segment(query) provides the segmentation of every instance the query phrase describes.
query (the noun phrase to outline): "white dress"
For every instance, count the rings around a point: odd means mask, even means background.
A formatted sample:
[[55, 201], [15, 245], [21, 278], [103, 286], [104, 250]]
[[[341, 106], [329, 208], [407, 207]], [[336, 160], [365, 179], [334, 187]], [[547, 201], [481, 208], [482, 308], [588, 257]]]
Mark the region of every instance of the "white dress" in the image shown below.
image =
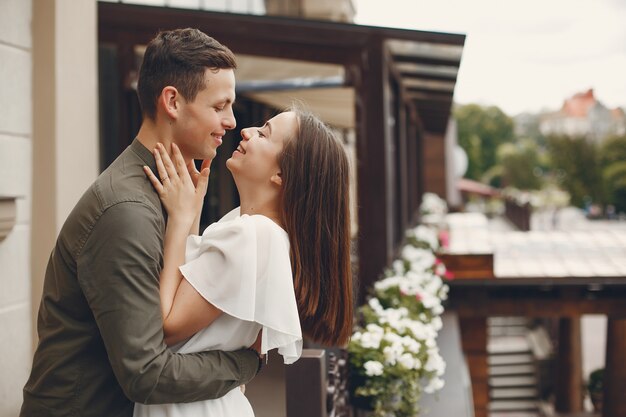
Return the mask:
[[[293, 285], [289, 251], [289, 241], [286, 232], [270, 219], [260, 215], [239, 215], [239, 209], [235, 209], [207, 228], [201, 236], [190, 236], [187, 241], [186, 252], [186, 263], [179, 268], [186, 279], [208, 302], [225, 312], [209, 326], [172, 349], [180, 354], [210, 350], [232, 351], [251, 346], [262, 328], [262, 354], [277, 347], [286, 364], [294, 363], [300, 356], [302, 349], [302, 336]], [[134, 417], [254, 417], [252, 408], [238, 386], [219, 399], [187, 403], [156, 405], [135, 404]]]

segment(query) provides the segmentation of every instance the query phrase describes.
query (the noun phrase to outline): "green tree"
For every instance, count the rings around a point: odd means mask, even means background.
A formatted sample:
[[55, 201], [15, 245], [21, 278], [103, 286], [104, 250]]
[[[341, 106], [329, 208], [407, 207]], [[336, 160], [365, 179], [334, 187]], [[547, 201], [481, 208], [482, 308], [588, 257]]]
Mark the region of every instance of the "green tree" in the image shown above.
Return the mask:
[[512, 142], [514, 138], [514, 125], [512, 119], [495, 106], [485, 107], [473, 104], [456, 107], [454, 111], [454, 116], [457, 122], [459, 144], [467, 153], [469, 162], [466, 176], [472, 179], [479, 180], [487, 170], [496, 165], [496, 151], [499, 146], [504, 143]]
[[626, 136], [619, 136], [607, 139], [600, 148], [600, 161], [606, 194], [606, 204], [613, 204], [618, 212], [626, 212]]
[[583, 137], [552, 136], [547, 138], [550, 159], [552, 168], [555, 172], [555, 177], [561, 179], [561, 184], [566, 191], [570, 193], [572, 203], [581, 207], [588, 196], [594, 203], [604, 204], [604, 195], [602, 175], [600, 167], [599, 150], [597, 145]]
[[[510, 186], [524, 190], [535, 190], [540, 188], [542, 184], [540, 175], [542, 171], [538, 147], [536, 143], [528, 138], [514, 143], [506, 143], [499, 146], [496, 153], [497, 159], [497, 164], [490, 171], [501, 175], [501, 183], [499, 186]], [[497, 182], [489, 181], [494, 185], [498, 186]]]

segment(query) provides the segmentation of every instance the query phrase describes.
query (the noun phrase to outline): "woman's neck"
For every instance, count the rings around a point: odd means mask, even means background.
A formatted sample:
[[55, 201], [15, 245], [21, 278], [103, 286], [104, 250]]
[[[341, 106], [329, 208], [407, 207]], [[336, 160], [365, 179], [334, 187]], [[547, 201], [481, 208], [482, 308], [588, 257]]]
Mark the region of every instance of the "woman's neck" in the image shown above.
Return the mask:
[[282, 227], [281, 214], [279, 208], [279, 202], [278, 193], [263, 191], [244, 193], [240, 194], [240, 214], [256, 215], [254, 214], [266, 216]]

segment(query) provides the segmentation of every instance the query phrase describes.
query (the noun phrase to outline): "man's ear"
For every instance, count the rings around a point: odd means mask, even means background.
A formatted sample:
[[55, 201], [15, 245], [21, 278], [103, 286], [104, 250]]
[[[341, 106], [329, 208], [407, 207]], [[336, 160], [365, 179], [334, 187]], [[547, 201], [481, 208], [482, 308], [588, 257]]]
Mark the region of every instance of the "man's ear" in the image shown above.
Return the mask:
[[177, 119], [180, 108], [180, 100], [182, 96], [180, 95], [175, 87], [171, 86], [167, 86], [163, 88], [158, 100], [159, 107], [160, 105], [166, 115], [173, 119]]
[[279, 186], [279, 187], [282, 186], [282, 174], [283, 173], [279, 172], [275, 174], [270, 178], [270, 180], [271, 182]]

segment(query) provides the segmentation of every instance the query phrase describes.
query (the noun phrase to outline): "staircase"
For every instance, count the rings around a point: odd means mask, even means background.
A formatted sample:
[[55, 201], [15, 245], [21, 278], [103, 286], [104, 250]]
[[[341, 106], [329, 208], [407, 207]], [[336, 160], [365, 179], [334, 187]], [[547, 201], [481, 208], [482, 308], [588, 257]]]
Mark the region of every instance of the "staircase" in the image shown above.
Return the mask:
[[538, 386], [538, 373], [532, 343], [532, 337], [529, 337], [529, 322], [526, 318], [510, 317], [494, 317], [488, 319], [488, 354], [490, 401], [489, 406], [489, 417], [539, 417], [540, 396]]

